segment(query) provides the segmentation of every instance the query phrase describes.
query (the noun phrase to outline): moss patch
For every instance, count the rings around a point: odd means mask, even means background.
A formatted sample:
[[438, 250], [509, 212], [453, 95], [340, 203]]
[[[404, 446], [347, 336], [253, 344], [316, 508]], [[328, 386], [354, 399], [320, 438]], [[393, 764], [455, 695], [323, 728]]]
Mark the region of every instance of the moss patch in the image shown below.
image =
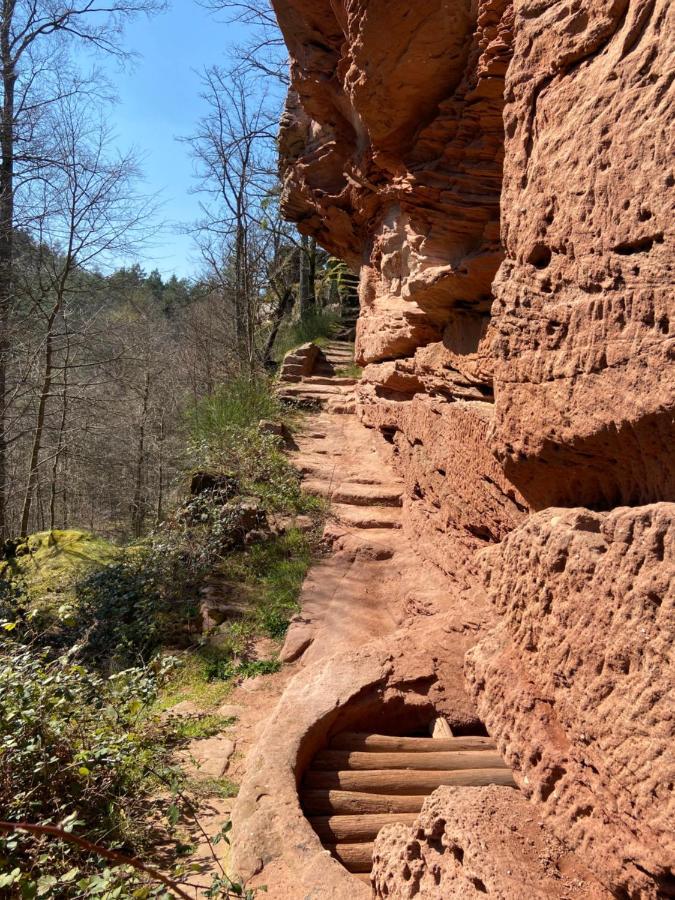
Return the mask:
[[75, 581], [83, 576], [112, 562], [120, 551], [116, 546], [103, 538], [78, 530], [53, 530], [34, 534], [18, 544], [13, 557], [0, 561], [0, 576], [21, 585], [25, 591], [30, 602], [40, 609], [47, 610], [55, 604], [67, 602], [73, 599], [70, 591]]

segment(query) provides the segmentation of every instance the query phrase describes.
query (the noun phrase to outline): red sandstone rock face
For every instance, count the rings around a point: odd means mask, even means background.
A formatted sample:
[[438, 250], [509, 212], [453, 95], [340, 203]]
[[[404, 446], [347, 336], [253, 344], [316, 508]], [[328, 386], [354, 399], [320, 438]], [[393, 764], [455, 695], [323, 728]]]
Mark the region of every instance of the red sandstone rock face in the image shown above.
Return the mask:
[[498, 900], [582, 900], [599, 900], [612, 897], [558, 840], [546, 831], [525, 799], [511, 788], [491, 786], [468, 788], [443, 787], [432, 793], [412, 830], [401, 825], [388, 826], [381, 831], [375, 842], [373, 880], [376, 897], [391, 900], [411, 900], [417, 896], [428, 900], [479, 900], [487, 895]]
[[675, 506], [663, 503], [636, 509], [622, 508], [604, 515], [582, 510], [549, 510], [533, 517], [485, 556], [486, 586], [501, 621], [495, 631], [467, 654], [467, 676], [484, 722], [543, 821], [619, 896], [642, 897], [669, 896], [673, 886], [675, 800], [672, 789], [675, 774], [672, 651], [675, 634]]
[[492, 280], [503, 255], [499, 240], [499, 200], [503, 151], [502, 92], [510, 45], [510, 4], [505, 0], [485, 0], [477, 5], [467, 0], [420, 0], [413, 5], [372, 0], [319, 0], [275, 0], [274, 5], [292, 57], [292, 90], [282, 125], [281, 143], [285, 212], [329, 249], [361, 270], [362, 314], [358, 329], [358, 356], [368, 362], [410, 355], [418, 346], [441, 340], [452, 310], [459, 305], [471, 309], [480, 317], [489, 311]]
[[[556, 0], [389, 0], [273, 0], [293, 60], [292, 83], [281, 135], [285, 211], [309, 234], [361, 272], [361, 314], [357, 329], [357, 358], [366, 369], [356, 398], [363, 423], [380, 430], [405, 485], [405, 527], [421, 551], [455, 579], [462, 599], [478, 577], [480, 548], [502, 541], [486, 553], [489, 592], [502, 622], [470, 655], [466, 672], [483, 718], [543, 821], [605, 884], [590, 896], [670, 896], [674, 891], [672, 827], [672, 673], [667, 656], [673, 640], [673, 506], [661, 504], [607, 513], [556, 509], [525, 520], [530, 510], [553, 506], [604, 508], [675, 499], [672, 260], [675, 195], [672, 76], [675, 59], [675, 5], [669, 0], [602, 0], [586, 4]], [[408, 897], [403, 865], [416, 841], [420, 848], [419, 873], [425, 896], [434, 897], [434, 830], [442, 817], [439, 805], [421, 825], [423, 835], [380, 839], [381, 896]], [[478, 860], [477, 839], [507, 855], [515, 851], [467, 800], [457, 798], [458, 813], [445, 816], [447, 845], [460, 845], [497, 896], [516, 897], [501, 873]], [[440, 897], [471, 897], [467, 875], [445, 853]]]
[[292, 89], [282, 123], [281, 146], [285, 212], [361, 273], [361, 313], [357, 327], [357, 362], [367, 365], [357, 408], [367, 425], [380, 429], [396, 448], [395, 461], [408, 486], [408, 529], [424, 552], [462, 583], [476, 571], [471, 557], [487, 541], [498, 540], [521, 520], [528, 506], [493, 461], [487, 437], [492, 420], [492, 360], [487, 339], [492, 281], [503, 256], [499, 238], [499, 207], [503, 152], [502, 96], [511, 40], [511, 8], [509, 0], [484, 0], [480, 3], [421, 0], [413, 5], [372, 0], [312, 1], [276, 0], [275, 6], [292, 58]]
[[495, 283], [491, 343], [495, 360], [496, 404], [495, 446], [508, 474], [534, 506], [582, 505], [600, 508], [675, 498], [673, 330], [673, 264], [675, 208], [673, 69], [675, 62], [675, 7], [670, 0], [603, 0], [590, 4], [515, 0], [513, 59], [507, 75], [505, 119], [506, 158], [502, 196], [502, 238], [507, 254]]
[[[461, 587], [470, 587], [477, 577], [476, 553], [488, 543], [498, 542], [523, 518], [526, 508], [521, 497], [506, 480], [488, 447], [487, 436], [493, 413], [492, 404], [476, 399], [449, 403], [442, 398], [437, 400], [427, 394], [420, 380], [407, 374], [398, 362], [376, 367], [372, 382], [366, 382], [360, 389], [361, 416], [364, 422], [381, 430], [391, 440], [392, 462], [405, 480], [404, 507], [407, 531], [419, 551], [434, 562]], [[470, 398], [473, 390], [469, 384], [461, 388]], [[383, 385], [375, 381], [384, 374], [389, 376]], [[403, 393], [417, 385], [417, 394]]]

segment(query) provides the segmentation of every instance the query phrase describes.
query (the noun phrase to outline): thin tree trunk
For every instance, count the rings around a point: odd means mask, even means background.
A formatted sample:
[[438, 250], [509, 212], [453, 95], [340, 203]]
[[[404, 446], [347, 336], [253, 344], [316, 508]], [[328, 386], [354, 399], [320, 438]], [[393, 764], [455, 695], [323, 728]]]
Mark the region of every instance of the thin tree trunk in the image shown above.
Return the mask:
[[150, 374], [146, 373], [137, 451], [134, 495], [132, 503], [132, 528], [134, 536], [139, 539], [142, 535], [145, 519], [145, 499], [143, 495], [145, 458], [145, 440], [146, 420], [149, 402], [150, 386]]
[[54, 340], [53, 331], [55, 322], [61, 307], [61, 298], [59, 297], [48, 319], [45, 346], [45, 361], [32, 448], [30, 462], [29, 474], [23, 503], [20, 527], [20, 534], [23, 538], [28, 534], [32, 501], [38, 480], [39, 470], [39, 460], [46, 415], [47, 405], [51, 392], [53, 377], [53, 366]]
[[64, 369], [61, 416], [59, 426], [57, 441], [57, 447], [54, 457], [52, 466], [50, 490], [49, 517], [50, 522], [49, 526], [50, 530], [54, 530], [56, 519], [56, 508], [57, 488], [58, 470], [61, 456], [64, 450], [66, 423], [67, 425], [68, 399], [68, 369], [70, 358], [70, 343], [66, 334], [66, 354], [64, 362]]
[[302, 319], [312, 312], [316, 305], [315, 288], [316, 258], [316, 243], [314, 239], [310, 239], [303, 235], [301, 239], [301, 249], [299, 258], [300, 272], [300, 315]]
[[295, 294], [292, 287], [288, 287], [281, 296], [272, 318], [272, 327], [264, 350], [263, 359], [263, 364], [266, 365], [269, 363], [274, 345], [279, 329], [284, 318], [291, 310], [295, 301]]
[[164, 414], [161, 414], [158, 438], [158, 490], [157, 501], [156, 524], [160, 525], [163, 520], [163, 500], [164, 478], [164, 470], [163, 445], [165, 437]]
[[0, 260], [0, 543], [9, 537], [7, 515], [8, 483], [7, 458], [8, 454], [7, 417], [6, 403], [7, 399], [7, 370], [9, 362], [9, 323], [10, 311], [13, 301], [13, 238], [14, 216], [14, 114], [16, 75], [11, 46], [11, 27], [15, 4], [14, 0], [4, 0], [2, 7], [2, 22], [0, 26], [0, 49], [3, 89], [2, 120], [0, 124]]

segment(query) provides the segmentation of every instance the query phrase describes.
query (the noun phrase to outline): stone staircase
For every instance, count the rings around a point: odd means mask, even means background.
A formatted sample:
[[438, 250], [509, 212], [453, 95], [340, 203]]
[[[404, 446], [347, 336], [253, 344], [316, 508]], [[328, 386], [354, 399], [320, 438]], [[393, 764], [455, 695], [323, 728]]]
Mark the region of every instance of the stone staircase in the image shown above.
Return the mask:
[[354, 360], [353, 344], [336, 337], [321, 348], [311, 343], [303, 345], [287, 354], [282, 364], [279, 377], [278, 395], [283, 402], [299, 408], [312, 409], [323, 409], [340, 414], [354, 413], [355, 405], [353, 387], [357, 382], [356, 378], [339, 374], [344, 369], [352, 365]]

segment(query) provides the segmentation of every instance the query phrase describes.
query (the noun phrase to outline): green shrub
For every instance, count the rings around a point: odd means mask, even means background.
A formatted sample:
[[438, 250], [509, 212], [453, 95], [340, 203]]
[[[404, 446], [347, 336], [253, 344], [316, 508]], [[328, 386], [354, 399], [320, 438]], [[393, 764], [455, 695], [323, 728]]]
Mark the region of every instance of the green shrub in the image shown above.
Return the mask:
[[280, 406], [273, 392], [268, 378], [253, 375], [249, 377], [241, 376], [220, 387], [213, 393], [204, 398], [188, 411], [188, 423], [192, 442], [198, 444], [204, 442], [209, 445], [218, 445], [223, 435], [233, 428], [245, 428], [256, 425], [262, 419], [274, 418], [280, 414]]
[[308, 342], [323, 343], [333, 335], [340, 318], [334, 311], [325, 309], [314, 309], [296, 321], [284, 325], [279, 331], [274, 347], [274, 358], [280, 360], [288, 351]]
[[277, 660], [273, 659], [261, 660], [250, 660], [236, 661], [226, 652], [219, 652], [213, 647], [210, 652], [204, 654], [204, 674], [207, 681], [232, 681], [240, 678], [245, 679], [263, 675], [272, 674], [280, 670], [282, 664]]
[[[134, 852], [148, 845], [147, 807], [153, 773], [165, 768], [168, 760], [160, 720], [149, 712], [171, 661], [145, 668], [131, 669], [106, 679], [63, 657], [55, 659], [6, 639], [0, 651], [0, 806], [7, 821], [26, 821], [39, 825], [64, 823], [91, 842]], [[47, 885], [49, 897], [82, 896], [81, 880], [95, 873], [102, 878], [100, 861], [69, 845], [53, 839], [14, 834], [0, 838], [0, 872], [18, 872], [11, 886], [28, 898]]]

